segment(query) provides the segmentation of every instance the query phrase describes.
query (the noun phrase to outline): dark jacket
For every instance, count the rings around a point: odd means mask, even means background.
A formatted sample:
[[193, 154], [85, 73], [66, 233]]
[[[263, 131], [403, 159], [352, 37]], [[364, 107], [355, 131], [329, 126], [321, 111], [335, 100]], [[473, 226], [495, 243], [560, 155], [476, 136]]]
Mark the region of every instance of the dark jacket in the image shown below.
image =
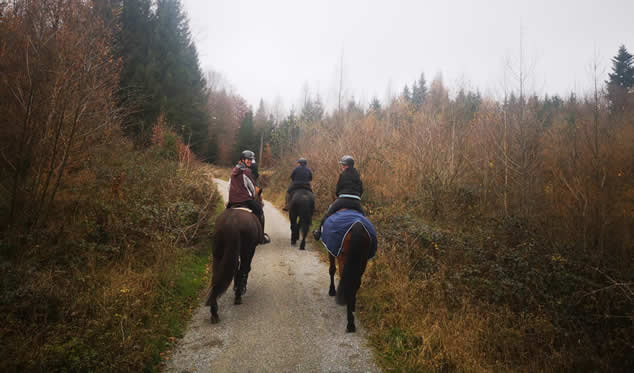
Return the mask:
[[312, 180], [312, 173], [310, 169], [303, 165], [298, 165], [292, 172], [290, 177], [294, 185], [301, 184], [309, 184]]
[[360, 197], [363, 193], [363, 187], [360, 175], [356, 168], [352, 167], [347, 167], [339, 176], [336, 188], [336, 194], [338, 198], [342, 194], [356, 195]]
[[256, 163], [252, 163], [251, 168], [250, 166], [252, 177], [252, 179], [257, 183], [259, 176], [258, 166]]
[[232, 170], [229, 187], [229, 204], [233, 204], [255, 199], [255, 182], [252, 176], [251, 171], [243, 162], [239, 162]]

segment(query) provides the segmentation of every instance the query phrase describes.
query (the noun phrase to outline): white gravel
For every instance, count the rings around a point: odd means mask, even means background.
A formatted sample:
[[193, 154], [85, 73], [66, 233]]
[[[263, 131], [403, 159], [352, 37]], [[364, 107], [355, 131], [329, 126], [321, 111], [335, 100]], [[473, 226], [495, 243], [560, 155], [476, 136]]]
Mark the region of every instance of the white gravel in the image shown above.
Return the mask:
[[[365, 331], [356, 317], [357, 333], [346, 333], [346, 307], [336, 305], [333, 297], [328, 296], [329, 277], [327, 265], [319, 260], [318, 253], [308, 245], [306, 252], [290, 246], [290, 225], [287, 217], [265, 200], [266, 231], [272, 237], [272, 243], [256, 248], [246, 294], [241, 305], [233, 305], [232, 285], [219, 301], [220, 324], [211, 324], [209, 309], [203, 305], [205, 299], [201, 299], [200, 307], [195, 313], [184, 336], [165, 368], [165, 372], [380, 372], [373, 359], [371, 350], [368, 346]], [[226, 201], [228, 182], [221, 180], [215, 180]]]

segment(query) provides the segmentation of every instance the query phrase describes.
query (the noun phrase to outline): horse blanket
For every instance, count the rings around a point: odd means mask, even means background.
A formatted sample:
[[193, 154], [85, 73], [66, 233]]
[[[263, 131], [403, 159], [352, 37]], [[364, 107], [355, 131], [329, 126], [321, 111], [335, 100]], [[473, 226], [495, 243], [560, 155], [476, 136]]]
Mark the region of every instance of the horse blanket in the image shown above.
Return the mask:
[[371, 245], [369, 259], [375, 256], [377, 249], [377, 237], [375, 228], [365, 216], [356, 210], [341, 210], [327, 218], [322, 227], [321, 241], [331, 254], [336, 257], [340, 254], [345, 236], [355, 222], [360, 222], [368, 233], [371, 239]]

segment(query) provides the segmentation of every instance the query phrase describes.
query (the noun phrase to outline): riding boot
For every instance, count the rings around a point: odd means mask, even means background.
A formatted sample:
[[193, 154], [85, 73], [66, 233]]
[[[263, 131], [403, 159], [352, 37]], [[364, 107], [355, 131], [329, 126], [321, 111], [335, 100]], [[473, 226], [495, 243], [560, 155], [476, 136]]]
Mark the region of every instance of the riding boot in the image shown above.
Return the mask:
[[320, 227], [313, 231], [313, 236], [316, 241], [319, 241], [321, 237], [321, 225]]
[[263, 231], [262, 237], [260, 243], [261, 245], [270, 243], [272, 241], [267, 233], [264, 233], [264, 216], [262, 215], [259, 219], [261, 223], [262, 227], [262, 233]]

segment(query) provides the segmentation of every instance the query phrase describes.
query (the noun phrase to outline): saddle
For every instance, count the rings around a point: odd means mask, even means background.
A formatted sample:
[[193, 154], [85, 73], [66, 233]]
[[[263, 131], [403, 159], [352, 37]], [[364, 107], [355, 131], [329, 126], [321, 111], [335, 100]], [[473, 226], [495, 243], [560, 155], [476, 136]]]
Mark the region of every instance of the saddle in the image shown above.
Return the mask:
[[259, 217], [245, 204], [243, 203], [236, 203], [234, 204], [230, 204], [232, 205], [227, 204], [227, 209], [242, 210], [250, 213], [254, 216], [255, 216], [257, 221], [259, 222], [257, 231], [260, 243], [261, 242], [263, 242], [265, 238], [269, 240], [270, 243], [270, 238], [264, 233], [262, 224], [263, 224]]
[[236, 203], [229, 205], [228, 203], [226, 209], [236, 209], [246, 211], [252, 213], [254, 212], [249, 208], [247, 204], [243, 203]]
[[234, 209], [246, 211], [252, 213], [253, 213], [253, 211], [247, 207], [245, 205], [244, 207], [240, 206], [238, 207], [231, 207], [231, 209]]

